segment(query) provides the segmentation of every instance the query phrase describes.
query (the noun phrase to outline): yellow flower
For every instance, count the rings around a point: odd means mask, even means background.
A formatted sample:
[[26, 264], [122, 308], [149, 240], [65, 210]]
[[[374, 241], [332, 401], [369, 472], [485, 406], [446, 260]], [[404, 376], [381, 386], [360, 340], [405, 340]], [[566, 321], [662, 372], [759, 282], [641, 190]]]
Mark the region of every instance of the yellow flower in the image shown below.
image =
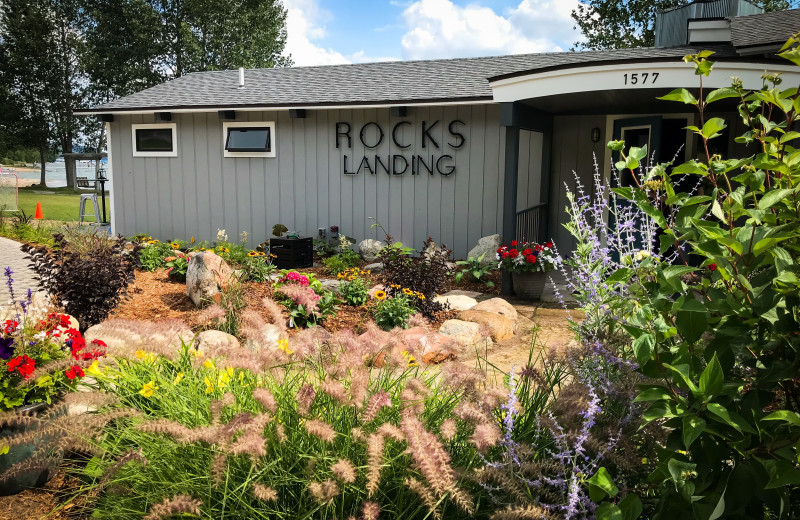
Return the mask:
[[234, 373], [234, 368], [230, 366], [228, 366], [227, 368], [226, 366], [226, 371], [229, 376], [229, 377], [233, 377]]
[[146, 352], [147, 351], [142, 350], [138, 350], [135, 352], [135, 356], [139, 359], [140, 359], [144, 362], [153, 362], [155, 359], [155, 354]]
[[214, 369], [215, 367], [214, 361], [210, 359], [206, 359], [204, 362], [204, 366], [207, 368]]
[[248, 252], [248, 256], [251, 257], [259, 256], [257, 255], [259, 254], [255, 251], [252, 250]]
[[214, 391], [214, 385], [212, 381], [207, 377], [206, 378], [205, 376], [204, 381], [206, 385], [206, 394], [208, 394]]
[[347, 277], [348, 281], [352, 281], [356, 279], [356, 276], [351, 276], [353, 275]]
[[386, 292], [382, 290], [375, 291], [374, 298], [378, 300], [383, 300], [387, 297], [387, 293]]
[[277, 255], [273, 254], [268, 255], [271, 257], [269, 258], [277, 258]]
[[278, 342], [278, 348], [282, 351], [289, 355], [293, 354], [294, 352], [289, 348], [288, 341], [287, 339], [279, 339]]
[[338, 277], [336, 278], [341, 279], [345, 278], [345, 274], [343, 273], [341, 273], [336, 276]]
[[86, 372], [91, 375], [95, 377], [97, 377], [103, 375], [102, 371], [99, 369], [99, 365], [98, 360], [94, 360], [87, 369]]
[[138, 393], [145, 397], [150, 398], [156, 390], [160, 388], [155, 384], [154, 380], [150, 380], [148, 383], [144, 384], [142, 388]]
[[171, 248], [174, 250], [176, 250], [180, 248], [180, 246], [177, 242], [173, 242], [172, 244], [171, 242]]
[[202, 352], [195, 348], [191, 348], [187, 351], [196, 358], [200, 358], [204, 356]]
[[190, 240], [190, 244], [194, 244], [195, 242], [195, 238], [193, 235]]
[[175, 378], [173, 382], [173, 385], [177, 385], [183, 378], [184, 375], [183, 372], [179, 372]]
[[407, 288], [405, 288], [401, 291], [406, 295], [412, 295], [413, 293], [414, 292]]
[[423, 300], [425, 299], [425, 295], [419, 292], [417, 292], [416, 295], [419, 299]]
[[226, 371], [222, 371], [218, 373], [217, 382], [217, 387], [221, 389], [228, 385], [229, 380], [230, 382], [230, 377]]

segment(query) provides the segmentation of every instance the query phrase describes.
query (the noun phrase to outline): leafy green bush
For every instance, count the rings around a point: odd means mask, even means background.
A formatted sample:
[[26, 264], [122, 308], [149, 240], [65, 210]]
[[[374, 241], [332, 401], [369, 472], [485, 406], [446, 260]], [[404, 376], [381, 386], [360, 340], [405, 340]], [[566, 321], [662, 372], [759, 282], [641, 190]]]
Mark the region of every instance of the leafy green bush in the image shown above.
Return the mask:
[[[667, 165], [655, 165], [635, 187], [615, 188], [617, 195], [631, 200], [661, 228], [661, 256], [677, 250], [678, 266], [653, 257], [618, 270], [610, 280], [628, 287], [636, 307], [624, 317], [624, 330], [630, 335], [641, 375], [646, 379], [636, 400], [648, 404], [641, 424], [658, 423], [669, 433], [647, 484], [641, 484], [643, 498], [657, 485], [652, 518], [780, 518], [800, 508], [800, 381], [798, 377], [800, 337], [800, 187], [800, 150], [794, 146], [800, 136], [795, 130], [800, 104], [798, 89], [778, 90], [779, 77], [764, 75], [764, 89], [748, 93], [736, 79], [731, 87], [705, 92], [701, 80], [713, 70], [708, 51], [684, 58], [694, 65], [701, 82], [700, 97], [680, 88], [661, 98], [693, 105], [699, 112], [701, 127], [690, 127], [705, 151], [727, 125], [722, 118], [707, 116], [711, 105], [725, 98], [739, 99], [739, 114], [747, 129], [736, 142], [754, 144], [755, 156], [727, 159], [715, 154], [679, 165], [668, 172]], [[637, 171], [647, 149], [631, 148], [626, 152], [623, 142], [613, 142], [608, 145], [621, 156], [616, 168]], [[680, 193], [671, 177], [676, 175], [694, 177], [703, 183], [703, 194]], [[655, 180], [662, 184], [669, 217], [656, 207], [643, 182]], [[800, 65], [797, 37], [781, 55]]]
[[271, 277], [277, 269], [275, 265], [270, 262], [266, 255], [260, 256], [251, 256], [248, 252], [248, 256], [244, 263], [244, 268], [246, 279], [249, 281], [263, 283], [271, 280]]
[[154, 272], [165, 267], [166, 263], [165, 258], [170, 255], [172, 250], [170, 244], [158, 242], [151, 239], [142, 243], [143, 247], [139, 250], [138, 260], [139, 266], [143, 269], [150, 272]]
[[423, 295], [415, 304], [418, 310], [427, 318], [431, 318], [438, 312], [444, 309], [443, 305], [435, 300], [435, 296], [443, 291], [447, 283], [449, 269], [447, 264], [451, 253], [444, 245], [436, 246], [430, 236], [423, 244], [423, 254], [417, 258], [411, 257], [407, 249], [399, 243], [392, 243], [391, 237], [387, 236], [387, 243], [393, 244], [383, 248], [379, 254], [380, 259], [384, 266], [384, 274], [386, 282], [391, 285], [397, 285]]
[[329, 257], [322, 260], [327, 272], [334, 275], [338, 275], [346, 270], [357, 266], [362, 262], [359, 254], [352, 250], [347, 250]]
[[495, 283], [486, 277], [491, 272], [497, 270], [495, 263], [484, 264], [483, 260], [486, 254], [484, 253], [477, 258], [471, 257], [466, 260], [461, 260], [456, 262], [457, 266], [461, 267], [461, 270], [455, 273], [454, 277], [455, 283], [460, 283], [465, 275], [470, 276], [474, 281], [479, 282], [488, 287], [494, 287]]
[[384, 291], [378, 291], [375, 296], [379, 301], [372, 311], [376, 323], [382, 330], [390, 330], [397, 327], [402, 328], [407, 328], [409, 318], [418, 311], [408, 296], [401, 293], [393, 296], [388, 296]]
[[173, 254], [165, 258], [165, 266], [168, 270], [167, 272], [169, 277], [174, 280], [181, 282], [185, 282], [188, 269], [189, 261], [188, 256], [181, 251], [173, 250]]
[[361, 306], [366, 304], [369, 299], [369, 288], [365, 280], [355, 275], [352, 280], [343, 281], [340, 285], [339, 292], [342, 296], [347, 304], [353, 306]]

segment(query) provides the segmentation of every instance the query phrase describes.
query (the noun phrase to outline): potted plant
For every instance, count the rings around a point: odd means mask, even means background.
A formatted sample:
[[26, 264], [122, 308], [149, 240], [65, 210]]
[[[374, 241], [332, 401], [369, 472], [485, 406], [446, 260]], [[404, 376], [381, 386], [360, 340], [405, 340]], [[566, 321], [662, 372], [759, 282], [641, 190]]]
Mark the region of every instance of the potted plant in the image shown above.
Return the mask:
[[[68, 315], [52, 313], [43, 319], [35, 318], [30, 290], [27, 299], [15, 303], [13, 298], [12, 271], [6, 268], [5, 272], [12, 296], [11, 316], [0, 322], [0, 412], [15, 412], [14, 416], [0, 422], [0, 495], [14, 494], [28, 488], [44, 485], [52, 475], [49, 469], [32, 465], [27, 469], [21, 464], [32, 457], [35, 451], [48, 443], [48, 438], [40, 438], [24, 443], [17, 443], [13, 440], [36, 426], [36, 421], [15, 420], [25, 416], [34, 416], [49, 412], [50, 404], [64, 393], [74, 389], [90, 363], [105, 352], [106, 345], [99, 339], [87, 344], [77, 328], [77, 321]], [[18, 466], [8, 475], [3, 475], [13, 466]]]
[[549, 241], [544, 244], [540, 244], [533, 242], [526, 242], [520, 243], [514, 239], [509, 246], [504, 245], [497, 249], [498, 268], [511, 272], [514, 292], [517, 296], [524, 299], [537, 300], [541, 298], [547, 279], [547, 272], [552, 271], [556, 266], [557, 256], [554, 250], [553, 243]]

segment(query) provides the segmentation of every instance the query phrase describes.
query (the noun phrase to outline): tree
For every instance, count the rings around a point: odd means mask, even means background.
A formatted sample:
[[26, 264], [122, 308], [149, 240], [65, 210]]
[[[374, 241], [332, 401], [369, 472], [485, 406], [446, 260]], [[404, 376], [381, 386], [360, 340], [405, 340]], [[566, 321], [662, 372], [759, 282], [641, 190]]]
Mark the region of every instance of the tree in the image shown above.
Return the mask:
[[[686, 5], [690, 0], [584, 0], [570, 14], [586, 40], [575, 43], [575, 48], [581, 50], [593, 50], [638, 47], [650, 47], [654, 45], [655, 16], [658, 11]], [[800, 6], [800, 0], [760, 0], [756, 2], [767, 11], [778, 11]]]

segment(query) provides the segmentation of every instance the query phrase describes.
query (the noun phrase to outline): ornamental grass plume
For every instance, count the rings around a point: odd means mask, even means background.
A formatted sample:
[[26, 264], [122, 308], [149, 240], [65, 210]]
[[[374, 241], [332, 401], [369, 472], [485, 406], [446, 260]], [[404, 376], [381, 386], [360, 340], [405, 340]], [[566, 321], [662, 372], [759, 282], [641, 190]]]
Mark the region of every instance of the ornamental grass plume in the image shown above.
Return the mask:
[[541, 507], [532, 505], [521, 507], [513, 507], [500, 511], [495, 512], [490, 516], [490, 520], [557, 520], [558, 517], [550, 513], [545, 509]]
[[477, 425], [471, 438], [471, 441], [476, 447], [480, 453], [485, 453], [490, 448], [498, 444], [502, 438], [502, 434], [496, 423], [492, 422], [485, 422]]
[[420, 420], [412, 414], [405, 414], [401, 420], [401, 427], [408, 443], [408, 450], [416, 467], [428, 482], [436, 496], [441, 497], [448, 495], [453, 502], [467, 514], [472, 514], [474, 510], [474, 505], [469, 495], [458, 487], [455, 473], [450, 464], [450, 457], [435, 435], [426, 430]]
[[225, 474], [227, 467], [227, 454], [219, 452], [213, 454], [210, 472], [211, 480], [215, 486], [221, 485], [224, 480]]
[[452, 414], [468, 423], [475, 424], [485, 423], [491, 420], [491, 416], [476, 404], [469, 401], [463, 401], [456, 406]]
[[204, 325], [210, 324], [213, 327], [219, 326], [226, 319], [226, 311], [218, 304], [214, 303], [199, 312], [195, 321], [199, 324]]
[[375, 419], [379, 413], [384, 408], [392, 408], [392, 403], [391, 396], [386, 391], [382, 390], [374, 394], [370, 398], [369, 402], [364, 410], [361, 418], [363, 423], [368, 423]]
[[336, 431], [330, 425], [323, 421], [319, 420], [307, 420], [305, 423], [305, 428], [308, 433], [318, 438], [324, 442], [328, 442], [329, 443], [334, 441], [336, 437]]
[[319, 313], [318, 301], [319, 297], [311, 287], [306, 287], [292, 283], [288, 283], [278, 288], [277, 291], [289, 298], [297, 305], [302, 305], [308, 314], [315, 314]]
[[143, 520], [165, 520], [170, 517], [178, 515], [184, 515], [201, 516], [201, 512], [200, 507], [203, 503], [188, 495], [177, 495], [171, 498], [166, 498], [160, 503], [155, 505], [150, 509], [150, 513]]
[[285, 426], [281, 423], [276, 423], [275, 428], [276, 437], [280, 443], [286, 442], [288, 438], [286, 432]]
[[313, 482], [309, 483], [308, 488], [311, 494], [319, 504], [329, 504], [335, 497], [339, 495], [340, 490], [336, 482], [330, 479], [328, 479], [322, 482]]
[[368, 435], [367, 444], [368, 463], [367, 474], [367, 483], [366, 488], [370, 498], [377, 492], [379, 484], [385, 443], [383, 435], [376, 433]]
[[440, 433], [442, 437], [446, 440], [450, 441], [457, 435], [458, 431], [457, 423], [454, 419], [451, 418], [444, 420], [440, 427]]
[[254, 483], [252, 486], [253, 495], [259, 500], [263, 502], [273, 502], [277, 501], [278, 497], [277, 491], [271, 487], [265, 486], [259, 483]]
[[435, 520], [441, 520], [441, 514], [438, 509], [438, 501], [431, 491], [429, 487], [425, 486], [422, 482], [412, 477], [410, 477], [405, 480], [405, 485], [413, 492], [417, 495], [420, 500], [428, 509], [428, 510]]
[[287, 329], [286, 323], [287, 321], [283, 314], [283, 308], [276, 302], [270, 298], [264, 298], [262, 301], [262, 305], [271, 324], [275, 325], [283, 331]]
[[298, 413], [302, 416], [308, 416], [309, 414], [310, 408], [316, 396], [316, 392], [312, 385], [306, 383], [299, 389], [296, 395]]
[[345, 388], [341, 382], [327, 379], [320, 384], [320, 390], [327, 395], [333, 398], [339, 405], [346, 405], [348, 401], [347, 392]]
[[405, 442], [405, 436], [400, 428], [391, 423], [387, 422], [381, 425], [376, 431], [378, 433], [397, 442]]
[[363, 409], [368, 392], [370, 377], [370, 371], [369, 371], [363, 367], [363, 359], [362, 361], [362, 365], [351, 373], [349, 392], [351, 402], [359, 409]]
[[255, 400], [259, 402], [262, 407], [267, 410], [274, 414], [277, 410], [277, 403], [273, 395], [268, 389], [258, 387], [253, 390], [252, 395]]
[[340, 458], [336, 463], [331, 466], [332, 473], [338, 478], [345, 483], [352, 484], [356, 479], [356, 469], [352, 463], [349, 460]]
[[380, 512], [380, 506], [374, 502], [368, 501], [364, 503], [362, 510], [362, 516], [363, 520], [378, 520]]

